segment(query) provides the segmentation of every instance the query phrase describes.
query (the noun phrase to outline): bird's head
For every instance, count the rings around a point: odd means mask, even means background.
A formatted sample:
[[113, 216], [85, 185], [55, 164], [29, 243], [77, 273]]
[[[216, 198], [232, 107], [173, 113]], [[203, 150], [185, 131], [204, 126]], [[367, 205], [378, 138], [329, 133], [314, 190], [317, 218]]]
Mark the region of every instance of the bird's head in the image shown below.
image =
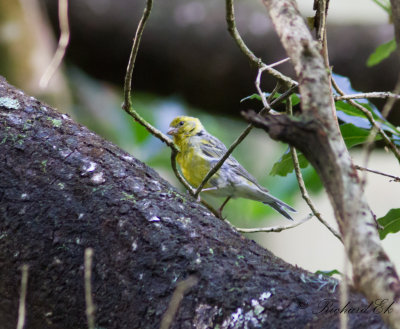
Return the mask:
[[183, 116], [179, 116], [172, 120], [169, 127], [170, 127], [166, 134], [172, 135], [176, 139], [181, 139], [185, 137], [190, 137], [195, 135], [204, 129], [199, 119], [193, 117]]

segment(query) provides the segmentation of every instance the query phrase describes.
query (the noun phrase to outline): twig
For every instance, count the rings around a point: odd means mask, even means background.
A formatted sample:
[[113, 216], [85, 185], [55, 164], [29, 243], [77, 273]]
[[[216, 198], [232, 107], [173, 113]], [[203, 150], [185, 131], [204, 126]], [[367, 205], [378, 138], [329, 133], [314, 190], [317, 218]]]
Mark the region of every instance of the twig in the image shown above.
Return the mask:
[[261, 232], [266, 233], [279, 232], [290, 229], [294, 228], [306, 222], [312, 218], [313, 214], [312, 213], [302, 220], [289, 225], [271, 227], [259, 228], [235, 228], [238, 232], [245, 233], [259, 233]]
[[262, 103], [264, 107], [262, 111], [264, 111], [264, 110], [268, 112], [272, 109], [271, 108], [266, 98], [264, 93], [262, 91], [260, 85], [262, 73], [267, 69], [264, 67], [260, 67], [262, 68], [259, 68], [255, 82], [255, 85], [258, 93], [261, 98], [262, 102]]
[[[170, 138], [154, 127], [145, 120], [133, 109], [131, 99], [132, 80], [134, 67], [137, 54], [139, 49], [140, 41], [144, 31], [145, 25], [151, 13], [153, 1], [151, 0], [147, 0], [143, 14], [139, 22], [133, 42], [124, 82], [124, 102], [122, 107], [133, 119], [144, 127], [145, 127], [148, 132], [162, 141], [171, 149], [171, 166], [177, 178], [184, 186], [188, 190], [191, 195], [194, 195], [194, 190], [181, 174], [177, 168], [176, 161], [176, 156], [179, 152], [179, 148], [177, 146]], [[217, 213], [213, 208], [207, 205], [207, 208], [215, 214]]]
[[19, 302], [18, 314], [17, 329], [23, 329], [25, 323], [26, 311], [26, 298], [27, 290], [28, 278], [28, 274], [29, 266], [26, 264], [24, 264], [21, 269], [22, 273], [21, 280], [21, 290]]
[[260, 68], [264, 68], [270, 74], [279, 80], [285, 85], [291, 86], [298, 85], [298, 83], [290, 78], [284, 75], [278, 71], [272, 68], [272, 66], [268, 66], [262, 62], [262, 60], [255, 55], [247, 46], [242, 39], [236, 26], [234, 9], [233, 0], [226, 0], [226, 20], [229, 32], [235, 41], [242, 52], [256, 67]]
[[145, 9], [141, 18], [138, 25], [132, 47], [128, 63], [127, 70], [124, 83], [124, 102], [122, 107], [133, 119], [144, 127], [153, 135], [165, 143], [171, 148], [178, 152], [179, 150], [170, 138], [154, 127], [145, 120], [133, 109], [131, 101], [131, 97], [132, 79], [134, 66], [140, 43], [141, 38], [144, 31], [145, 25], [150, 15], [152, 7], [153, 0], [147, 0]]
[[328, 75], [328, 79], [330, 95], [330, 105], [332, 114], [335, 119], [336, 127], [339, 133], [340, 130], [335, 106], [335, 104], [332, 89], [332, 81], [331, 83], [332, 72], [330, 68], [328, 47], [327, 40], [327, 19], [329, 3], [329, 0], [314, 0], [314, 8], [316, 11], [315, 19], [319, 20], [318, 21], [317, 32], [317, 37], [320, 44], [322, 48], [322, 54], [324, 62]]
[[371, 92], [367, 93], [352, 94], [344, 95], [337, 95], [333, 97], [336, 101], [340, 100], [359, 99], [378, 98], [389, 98], [400, 99], [400, 95], [390, 92]]
[[[290, 151], [297, 180], [302, 196], [305, 201], [313, 213], [320, 222], [337, 238], [342, 242], [342, 239], [339, 233], [325, 221], [321, 214], [316, 208], [309, 195], [306, 187], [304, 181], [301, 171], [299, 162], [296, 150], [293, 146], [290, 146]], [[289, 115], [292, 115], [292, 105], [290, 99], [286, 102], [286, 110]]]
[[[377, 134], [381, 132], [374, 126], [369, 135], [366, 143], [364, 148], [365, 152], [364, 161], [364, 167], [366, 167], [371, 153], [374, 146], [374, 142]], [[385, 104], [381, 113], [384, 119], [386, 119], [391, 111], [396, 100], [395, 98], [388, 98]], [[394, 154], [400, 163], [400, 152], [392, 141], [389, 139], [389, 146]], [[396, 85], [394, 89], [394, 94], [400, 93], [400, 73], [398, 79]], [[365, 181], [365, 176], [364, 179]]]
[[85, 291], [86, 311], [86, 315], [89, 329], [94, 329], [95, 327], [94, 313], [95, 309], [92, 296], [91, 275], [92, 268], [93, 248], [86, 248], [84, 258], [84, 271]]
[[355, 167], [357, 170], [369, 172], [373, 173], [387, 177], [391, 178], [396, 182], [400, 182], [400, 177], [396, 176], [395, 176], [388, 174], [375, 170], [374, 170], [359, 166], [360, 165], [355, 165]]
[[318, 211], [310, 198], [304, 182], [300, 168], [300, 167], [296, 150], [294, 147], [290, 146], [290, 150], [294, 166], [296, 176], [301, 193], [303, 198], [308, 205], [311, 210], [318, 220], [337, 238], [342, 242], [342, 239], [339, 233], [324, 220], [320, 212]]
[[197, 197], [210, 178], [217, 172], [226, 160], [231, 154], [234, 150], [247, 136], [250, 132], [253, 127], [250, 123], [246, 128], [232, 144], [228, 149], [224, 155], [216, 164], [215, 166], [211, 168], [201, 183], [196, 190], [194, 196]]
[[175, 174], [178, 179], [184, 186], [193, 197], [195, 194], [195, 192], [191, 185], [190, 185], [180, 173], [177, 168], [176, 162], [176, 158], [178, 151], [176, 151], [173, 147], [171, 150], [171, 165]]
[[60, 36], [58, 44], [57, 49], [54, 56], [49, 65], [45, 71], [39, 82], [39, 86], [43, 89], [47, 87], [50, 80], [53, 76], [60, 65], [65, 55], [67, 46], [68, 46], [70, 38], [70, 33], [68, 15], [68, 0], [58, 0], [58, 12], [60, 31]]
[[[382, 137], [386, 145], [391, 149], [393, 153], [400, 162], [400, 152], [394, 144], [383, 130], [374, 119], [370, 111], [358, 103], [352, 100], [353, 99], [348, 99], [347, 102], [361, 111], [366, 117], [373, 127], [373, 129], [377, 130]], [[335, 80], [332, 78], [331, 80], [335, 90], [342, 96], [346, 95], [344, 93], [337, 84]], [[373, 137], [375, 141], [376, 133]], [[370, 136], [371, 138], [372, 130], [371, 132]]]
[[173, 321], [181, 303], [184, 296], [188, 291], [198, 283], [198, 278], [192, 275], [186, 279], [178, 283], [176, 288], [173, 294], [167, 310], [164, 314], [161, 321], [160, 329], [169, 329]]

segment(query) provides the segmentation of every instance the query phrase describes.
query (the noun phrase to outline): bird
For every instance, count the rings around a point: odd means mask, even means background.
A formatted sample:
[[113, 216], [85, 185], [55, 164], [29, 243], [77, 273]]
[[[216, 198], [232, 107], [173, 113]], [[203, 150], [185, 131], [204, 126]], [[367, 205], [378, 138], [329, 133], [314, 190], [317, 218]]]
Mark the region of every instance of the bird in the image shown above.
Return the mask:
[[[206, 131], [198, 118], [187, 116], [178, 116], [171, 121], [167, 134], [171, 135], [175, 144], [179, 147], [179, 152], [176, 157], [178, 163], [185, 178], [193, 187], [197, 188], [201, 183], [209, 171], [220, 159], [225, 154], [227, 150], [226, 146], [218, 139]], [[237, 198], [239, 197], [259, 201], [271, 207], [290, 220], [294, 220], [287, 211], [296, 212], [296, 210], [287, 204], [270, 194], [268, 190], [259, 184], [255, 178], [232, 156], [229, 156], [218, 171], [212, 176], [202, 190], [213, 196], [226, 198], [218, 211], [221, 216], [223, 208], [231, 198]]]

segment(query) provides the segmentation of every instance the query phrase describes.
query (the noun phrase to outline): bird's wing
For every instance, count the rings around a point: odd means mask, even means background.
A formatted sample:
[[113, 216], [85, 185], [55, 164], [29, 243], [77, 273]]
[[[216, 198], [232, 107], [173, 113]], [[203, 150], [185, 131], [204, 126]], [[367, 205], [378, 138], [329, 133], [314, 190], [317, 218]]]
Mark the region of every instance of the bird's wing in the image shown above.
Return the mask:
[[[226, 146], [218, 139], [206, 132], [203, 139], [201, 139], [200, 148], [203, 154], [208, 157], [212, 159], [213, 165], [219, 161], [219, 159], [223, 157], [227, 150]], [[260, 185], [254, 177], [242, 166], [240, 164], [233, 156], [229, 156], [227, 160], [224, 163], [224, 165], [229, 165], [234, 174], [241, 176], [248, 180], [254, 184], [262, 190], [268, 193], [268, 190]]]

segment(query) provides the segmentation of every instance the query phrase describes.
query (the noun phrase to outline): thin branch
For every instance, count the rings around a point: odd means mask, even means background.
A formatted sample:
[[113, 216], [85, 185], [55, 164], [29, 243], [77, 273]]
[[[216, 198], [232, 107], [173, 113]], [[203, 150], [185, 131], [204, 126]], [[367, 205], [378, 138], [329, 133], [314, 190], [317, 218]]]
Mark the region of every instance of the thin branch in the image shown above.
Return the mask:
[[357, 170], [369, 172], [380, 175], [391, 178], [396, 182], [400, 182], [400, 177], [396, 176], [395, 176], [388, 174], [375, 170], [374, 170], [359, 166], [360, 165], [355, 165], [355, 167]]
[[271, 108], [266, 98], [264, 93], [262, 91], [260, 86], [262, 73], [267, 69], [264, 67], [262, 67], [258, 69], [257, 78], [256, 76], [255, 84], [257, 91], [260, 97], [261, 97], [262, 103], [264, 107], [262, 111], [264, 111], [264, 110], [268, 112], [272, 109]]
[[238, 145], [245, 139], [252, 129], [253, 127], [250, 123], [246, 128], [227, 150], [223, 157], [217, 162], [215, 166], [211, 168], [201, 183], [196, 190], [194, 196], [197, 197], [208, 181], [220, 168], [226, 160], [231, 154]]
[[278, 71], [272, 68], [272, 66], [268, 66], [262, 62], [262, 60], [255, 55], [247, 46], [242, 39], [238, 30], [236, 26], [234, 9], [233, 0], [226, 0], [226, 20], [229, 32], [235, 41], [242, 52], [249, 60], [252, 63], [259, 68], [264, 68], [267, 72], [286, 85], [291, 86], [298, 85], [298, 83], [290, 78], [284, 75]]
[[180, 181], [192, 196], [196, 195], [195, 194], [195, 192], [191, 185], [190, 185], [177, 169], [176, 161], [176, 157], [178, 152], [174, 149], [172, 147], [171, 152], [171, 164], [174, 172], [179, 181]]
[[161, 321], [160, 329], [169, 329], [175, 317], [181, 303], [185, 294], [198, 283], [198, 278], [192, 275], [186, 279], [178, 283], [176, 288], [173, 294], [167, 310], [164, 314]]
[[84, 256], [84, 276], [85, 290], [86, 312], [87, 321], [89, 329], [95, 329], [95, 322], [94, 317], [95, 307], [93, 301], [92, 293], [91, 278], [92, 268], [93, 248], [86, 248]]
[[296, 150], [294, 147], [290, 146], [290, 150], [294, 166], [296, 176], [301, 193], [303, 198], [313, 213], [320, 222], [337, 238], [342, 242], [342, 239], [339, 233], [325, 221], [321, 214], [316, 208], [309, 195], [304, 182], [300, 168], [300, 167]]
[[68, 16], [68, 0], [58, 0], [58, 12], [60, 32], [60, 36], [58, 44], [57, 49], [54, 56], [46, 70], [40, 80], [39, 85], [43, 89], [47, 87], [50, 80], [53, 76], [60, 65], [65, 55], [67, 47], [69, 43], [70, 37], [70, 32]]
[[27, 292], [28, 276], [28, 272], [29, 266], [26, 264], [24, 264], [21, 269], [22, 273], [21, 280], [21, 290], [19, 302], [18, 314], [17, 329], [23, 329], [25, 323], [26, 313], [26, 296]]
[[312, 218], [314, 214], [309, 214], [308, 216], [300, 221], [296, 222], [293, 224], [288, 225], [271, 227], [259, 228], [235, 228], [238, 232], [245, 233], [259, 233], [261, 232], [266, 233], [279, 232], [290, 229], [294, 228], [306, 222]]
[[318, 21], [317, 32], [317, 37], [322, 49], [322, 54], [324, 62], [328, 75], [328, 80], [330, 96], [330, 106], [332, 114], [335, 120], [337, 130], [340, 131], [339, 123], [337, 117], [334, 99], [332, 89], [332, 81], [331, 83], [332, 72], [330, 68], [329, 56], [327, 38], [327, 19], [329, 3], [329, 0], [314, 0], [314, 8], [316, 11], [315, 19]]
[[[399, 162], [400, 160], [400, 152], [393, 142], [391, 140], [384, 131], [378, 124], [374, 119], [370, 111], [358, 103], [352, 100], [353, 99], [348, 99], [347, 102], [361, 111], [366, 117], [373, 127], [373, 130], [376, 130], [382, 136], [383, 140], [385, 143], [391, 150], [398, 160]], [[331, 80], [334, 87], [337, 92], [342, 96], [346, 95], [345, 94], [340, 88], [337, 84], [335, 80], [332, 78]], [[376, 134], [376, 132], [373, 137], [373, 140], [375, 140]], [[372, 130], [370, 136], [371, 138], [372, 136]]]
[[[289, 146], [294, 168], [295, 173], [301, 194], [303, 198], [313, 213], [316, 217], [332, 234], [342, 242], [342, 239], [339, 233], [325, 221], [321, 214], [316, 208], [309, 195], [302, 175], [298, 158], [296, 150], [293, 146]], [[290, 99], [288, 99], [286, 105], [286, 110], [289, 115], [292, 115], [292, 105]]]
[[126, 74], [124, 82], [124, 102], [122, 107], [133, 119], [144, 127], [153, 135], [165, 143], [171, 148], [178, 152], [179, 150], [177, 146], [173, 142], [170, 138], [154, 127], [145, 120], [134, 110], [132, 106], [131, 99], [132, 79], [135, 62], [139, 47], [141, 38], [144, 31], [145, 25], [150, 15], [152, 7], [153, 0], [147, 0], [145, 9], [141, 18], [138, 25], [132, 47], [130, 55]]
[[[364, 167], [368, 166], [367, 165], [374, 146], [375, 139], [379, 131], [378, 127], [374, 126], [371, 130], [367, 140], [364, 147], [365, 154], [364, 157]], [[384, 119], [385, 117], [386, 119], [392, 109], [394, 104], [396, 100], [395, 98], [388, 98], [385, 104], [381, 113]], [[393, 142], [389, 139], [389, 147], [400, 163], [400, 151]], [[399, 76], [396, 85], [394, 89], [394, 93], [396, 94], [400, 93], [400, 74]], [[366, 180], [367, 176], [365, 172], [361, 181], [365, 186]]]
[[341, 100], [358, 99], [380, 98], [391, 98], [400, 99], [400, 95], [390, 92], [370, 92], [368, 93], [351, 94], [345, 95], [338, 95], [334, 96], [335, 101]]
[[[131, 99], [132, 80], [134, 67], [136, 58], [138, 52], [141, 39], [144, 31], [145, 25], [151, 13], [153, 1], [151, 0], [147, 0], [144, 11], [137, 28], [128, 63], [127, 70], [124, 82], [124, 102], [122, 107], [133, 119], [144, 127], [145, 127], [148, 132], [162, 141], [171, 149], [171, 166], [176, 177], [189, 192], [192, 196], [195, 195], [194, 190], [186, 180], [180, 173], [176, 164], [176, 157], [179, 152], [179, 148], [177, 146], [169, 137], [154, 127], [145, 120], [133, 109]], [[215, 214], [218, 214], [212, 207], [205, 203], [202, 203], [211, 211]]]

